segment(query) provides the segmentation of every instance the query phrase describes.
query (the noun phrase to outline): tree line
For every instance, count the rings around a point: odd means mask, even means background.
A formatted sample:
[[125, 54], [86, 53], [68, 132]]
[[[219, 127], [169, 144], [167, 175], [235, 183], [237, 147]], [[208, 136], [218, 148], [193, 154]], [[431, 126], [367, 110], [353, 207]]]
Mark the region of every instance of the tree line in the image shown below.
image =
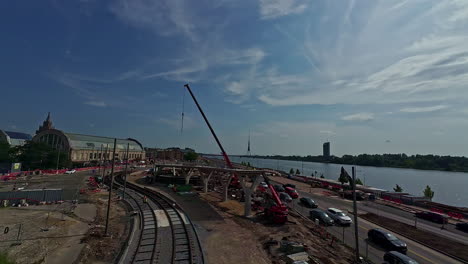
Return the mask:
[[8, 143], [0, 142], [0, 164], [7, 164], [3, 167], [9, 167], [9, 164], [14, 163], [22, 163], [22, 170], [49, 169], [64, 168], [68, 168], [72, 165], [67, 153], [61, 152], [54, 149], [45, 143], [39, 142], [27, 141], [24, 145], [11, 147]]
[[383, 167], [408, 168], [426, 170], [455, 171], [464, 172], [468, 172], [468, 158], [464, 157], [431, 155], [413, 155], [409, 156], [405, 154], [361, 154], [356, 156], [350, 155], [344, 155], [341, 157], [333, 156], [329, 157], [319, 156], [299, 156], [295, 155], [289, 156], [276, 155], [258, 156], [252, 156], [255, 158], [263, 158], [285, 160], [303, 161], [312, 162], [328, 163], [354, 165], [366, 166]]

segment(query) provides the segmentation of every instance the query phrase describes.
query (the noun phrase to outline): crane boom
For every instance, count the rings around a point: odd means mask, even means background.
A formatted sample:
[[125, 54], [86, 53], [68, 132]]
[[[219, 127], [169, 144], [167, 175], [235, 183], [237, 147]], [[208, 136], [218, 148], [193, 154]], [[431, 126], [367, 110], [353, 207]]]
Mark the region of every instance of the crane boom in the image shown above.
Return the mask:
[[[272, 216], [274, 222], [278, 223], [283, 224], [287, 221], [288, 209], [286, 205], [282, 203], [281, 199], [280, 199], [278, 194], [272, 185], [267, 176], [264, 175], [264, 178], [268, 185], [273, 197], [275, 204], [266, 210], [266, 214]], [[229, 158], [217, 136], [202, 109], [190, 88], [188, 84], [183, 85], [189, 92], [197, 107], [216, 141], [221, 151], [226, 164], [229, 168], [234, 169], [234, 168]], [[240, 184], [236, 174], [233, 172], [233, 180], [230, 185], [236, 186], [238, 189]]]
[[207, 118], [201, 107], [198, 102], [190, 88], [188, 84], [185, 84], [184, 87], [188, 90], [196, 105], [203, 117], [207, 125], [216, 141], [222, 153], [224, 159], [226, 163], [229, 168], [233, 168], [233, 166], [228, 156], [220, 142], [217, 136]]

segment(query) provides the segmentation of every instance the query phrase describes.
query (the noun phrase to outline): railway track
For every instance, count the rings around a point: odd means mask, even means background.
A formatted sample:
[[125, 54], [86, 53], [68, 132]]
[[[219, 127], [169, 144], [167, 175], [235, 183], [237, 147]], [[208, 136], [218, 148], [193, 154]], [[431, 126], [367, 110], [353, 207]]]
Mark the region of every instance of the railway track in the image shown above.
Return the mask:
[[[138, 208], [141, 216], [139, 232], [140, 231], [139, 239], [133, 245], [129, 245], [129, 252], [133, 257], [127, 257], [126, 263], [136, 263], [140, 264], [149, 263], [197, 264], [204, 264], [204, 259], [201, 246], [196, 233], [195, 228], [190, 220], [180, 208], [171, 200], [165, 196], [151, 189], [141, 187], [137, 185], [127, 182], [126, 196], [130, 198], [132, 206]], [[124, 181], [119, 177], [116, 177], [116, 182], [121, 185]], [[143, 196], [147, 198], [145, 203]]]

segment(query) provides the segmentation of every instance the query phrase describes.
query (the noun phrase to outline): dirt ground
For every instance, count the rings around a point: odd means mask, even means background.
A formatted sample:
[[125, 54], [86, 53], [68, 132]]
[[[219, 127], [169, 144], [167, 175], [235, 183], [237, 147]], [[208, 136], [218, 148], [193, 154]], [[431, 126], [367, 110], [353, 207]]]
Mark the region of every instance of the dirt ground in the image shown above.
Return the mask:
[[[123, 243], [126, 239], [126, 212], [123, 206], [115, 201], [111, 211], [110, 226], [110, 236], [103, 238], [106, 211], [107, 207], [107, 192], [88, 194], [80, 198], [88, 203], [76, 205], [72, 204], [32, 206], [20, 208], [0, 208], [0, 251], [6, 252], [9, 258], [13, 260], [18, 264], [33, 264], [46, 263], [50, 264], [77, 263], [112, 263], [119, 252]], [[8, 234], [3, 232], [8, 226]], [[21, 245], [15, 245], [19, 240]]]
[[[347, 264], [352, 263], [353, 252], [348, 248], [333, 241], [312, 224], [291, 213], [289, 217], [289, 222], [281, 226], [269, 224], [260, 216], [247, 219], [241, 216], [243, 213], [243, 205], [236, 201], [220, 202], [220, 196], [216, 193], [200, 194], [203, 199], [215, 207], [224, 218], [224, 221], [212, 223], [213, 227], [213, 233], [207, 238], [204, 246], [207, 252], [208, 263], [285, 263], [282, 257], [275, 246], [269, 248], [265, 244], [270, 241], [279, 241], [285, 238], [290, 241], [299, 242], [307, 246], [307, 253], [315, 259], [316, 263], [340, 263]], [[242, 252], [242, 254], [233, 254], [233, 252]]]
[[[88, 230], [88, 224], [78, 219], [72, 215], [70, 216], [62, 214], [60, 210], [54, 210], [51, 208], [42, 208], [39, 206], [25, 208], [2, 208], [0, 211], [0, 224], [2, 231], [8, 226], [8, 234], [2, 232], [0, 236], [0, 250], [5, 251], [12, 260], [19, 264], [38, 263], [67, 263], [74, 261], [83, 247], [80, 241]], [[17, 239], [19, 233], [19, 241]]]
[[90, 195], [88, 198], [90, 202], [96, 205], [96, 218], [91, 224], [91, 228], [87, 235], [83, 238], [84, 248], [81, 253], [78, 263], [82, 264], [113, 263], [121, 250], [124, 242], [127, 240], [127, 236], [129, 231], [126, 224], [129, 222], [125, 208], [121, 203], [116, 201], [115, 195], [111, 207], [109, 225], [109, 236], [105, 236], [105, 221], [107, 210], [107, 204], [108, 192], [101, 192]]

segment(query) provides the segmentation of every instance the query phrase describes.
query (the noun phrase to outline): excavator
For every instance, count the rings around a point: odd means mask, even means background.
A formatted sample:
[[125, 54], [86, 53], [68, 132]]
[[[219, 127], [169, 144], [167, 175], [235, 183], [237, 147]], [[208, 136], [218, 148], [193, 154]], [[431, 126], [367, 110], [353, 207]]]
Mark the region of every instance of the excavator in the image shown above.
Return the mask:
[[[286, 205], [280, 199], [278, 194], [271, 183], [267, 176], [263, 176], [269, 188], [272, 198], [267, 200], [264, 213], [269, 218], [275, 223], [280, 224], [284, 224], [287, 220], [288, 213], [288, 209]], [[188, 91], [196, 105], [207, 125], [217, 144], [221, 151], [224, 160], [228, 168], [234, 169], [234, 167], [217, 136], [206, 116], [194, 95], [189, 85], [185, 84], [184, 86]], [[234, 188], [241, 188], [239, 179], [236, 174], [234, 174], [231, 181], [230, 186]], [[184, 113], [182, 113], [183, 118]]]

